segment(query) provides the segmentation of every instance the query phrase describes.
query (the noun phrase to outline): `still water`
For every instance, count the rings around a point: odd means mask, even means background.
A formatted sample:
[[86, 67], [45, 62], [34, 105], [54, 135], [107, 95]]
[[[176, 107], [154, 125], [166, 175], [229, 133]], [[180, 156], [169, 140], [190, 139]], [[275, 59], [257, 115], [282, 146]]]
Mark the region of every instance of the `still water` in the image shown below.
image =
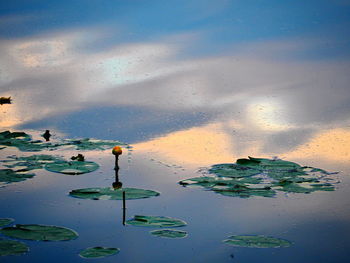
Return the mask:
[[[168, 216], [185, 220], [188, 226], [180, 228], [188, 233], [187, 238], [175, 239], [158, 238], [148, 233], [154, 229], [123, 225], [122, 201], [113, 200], [88, 200], [72, 198], [67, 194], [74, 189], [92, 187], [110, 187], [114, 181], [114, 157], [109, 149], [101, 151], [78, 151], [71, 148], [48, 152], [68, 158], [79, 153], [101, 166], [96, 172], [74, 176], [52, 173], [42, 169], [31, 179], [0, 188], [0, 218], [13, 218], [17, 224], [42, 224], [64, 226], [79, 232], [79, 239], [63, 242], [46, 242], [26, 241], [31, 251], [25, 255], [0, 257], [0, 262], [86, 262], [78, 254], [83, 249], [93, 246], [119, 247], [119, 255], [94, 260], [98, 262], [313, 262], [346, 262], [349, 256], [350, 212], [350, 44], [350, 2], [346, 0], [322, 1], [236, 1], [103, 1], [15, 1], [0, 4], [0, 97], [11, 97], [13, 103], [0, 105], [0, 131], [25, 131], [38, 139], [47, 128], [53, 135], [53, 139], [90, 138], [121, 141], [132, 145], [132, 150], [123, 149], [119, 173], [123, 186], [155, 190], [161, 193], [158, 197], [127, 201], [126, 219], [138, 214]], [[282, 159], [339, 173], [332, 175], [338, 182], [335, 191], [305, 194], [280, 192], [274, 198], [258, 197], [243, 198], [223, 196], [197, 187], [183, 187], [177, 183], [186, 178], [201, 176], [204, 169], [219, 163], [232, 163], [248, 156]], [[221, 242], [231, 235], [267, 235], [292, 241], [289, 248], [255, 248], [233, 247]], [[10, 155], [24, 156], [31, 154], [8, 147], [0, 151], [1, 161]]]

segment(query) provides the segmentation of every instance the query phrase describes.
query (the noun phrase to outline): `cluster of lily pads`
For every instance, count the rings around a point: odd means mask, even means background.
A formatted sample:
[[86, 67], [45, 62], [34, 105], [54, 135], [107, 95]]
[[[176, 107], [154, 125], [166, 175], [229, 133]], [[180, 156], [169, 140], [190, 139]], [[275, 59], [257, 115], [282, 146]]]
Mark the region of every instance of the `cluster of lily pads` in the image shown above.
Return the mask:
[[[93, 162], [85, 161], [67, 161], [60, 157], [46, 154], [36, 154], [38, 155], [16, 157], [18, 156], [10, 156], [5, 160], [0, 160], [0, 162], [7, 168], [3, 169], [0, 169], [0, 185], [23, 181], [32, 177], [36, 175], [31, 170], [41, 169], [45, 169], [52, 172], [75, 175], [76, 174], [82, 174], [94, 171], [99, 168], [99, 165]], [[118, 141], [108, 140], [78, 139], [65, 139], [55, 143], [40, 141], [42, 140], [33, 140], [31, 135], [24, 132], [15, 132], [5, 131], [0, 133], [0, 146], [4, 146], [0, 150], [9, 147], [15, 147], [24, 152], [36, 152], [46, 150], [52, 151], [65, 146], [72, 146], [76, 148], [76, 150], [104, 150], [116, 145], [122, 145], [129, 149], [132, 147]]]
[[[4, 226], [12, 224], [15, 220], [8, 218], [0, 218], [0, 227], [3, 227], [0, 230], [0, 234], [2, 234], [9, 238], [24, 240], [39, 241], [67, 241], [72, 240], [78, 238], [78, 233], [71, 229], [65, 227], [57, 226], [44, 225], [34, 224], [17, 224], [13, 226], [9, 227], [4, 227]], [[29, 247], [24, 243], [20, 241], [10, 239], [6, 239], [0, 238], [0, 256], [17, 255], [25, 254], [29, 251]], [[119, 253], [120, 249], [118, 248], [94, 247], [85, 249], [79, 253], [80, 256], [86, 258], [92, 258], [103, 257]]]
[[99, 165], [97, 163], [89, 161], [67, 161], [60, 157], [56, 156], [40, 154], [41, 155], [21, 156], [23, 157], [12, 156], [8, 156], [6, 160], [0, 160], [0, 161], [6, 169], [0, 169], [0, 184], [6, 184], [23, 181], [27, 179], [31, 178], [36, 175], [31, 171], [39, 169], [45, 169], [51, 172], [74, 175], [87, 173], [92, 172], [98, 169]]
[[234, 163], [215, 164], [206, 171], [208, 175], [188, 179], [180, 181], [179, 184], [183, 186], [199, 186], [203, 187], [207, 190], [213, 191], [222, 195], [234, 197], [248, 198], [253, 196], [270, 197], [274, 197], [278, 191], [293, 193], [311, 193], [317, 191], [335, 191], [334, 185], [336, 181], [330, 177], [331, 173], [321, 169], [306, 166], [302, 166], [296, 163], [279, 159], [270, 159], [249, 157], [248, 159], [239, 159]]
[[[309, 193], [317, 191], [334, 191], [334, 182], [327, 171], [317, 168], [302, 166], [296, 163], [278, 159], [269, 159], [248, 157], [248, 159], [239, 159], [234, 163], [216, 164], [207, 169], [205, 176], [192, 178], [180, 181], [179, 184], [183, 186], [200, 186], [208, 190], [227, 196], [246, 198], [254, 196], [269, 197], [274, 197], [278, 191], [297, 193]], [[83, 160], [66, 160], [58, 156], [42, 154], [27, 156], [8, 156], [6, 160], [0, 160], [5, 169], [0, 169], [0, 185], [26, 180], [35, 176], [34, 170], [43, 169], [52, 172], [72, 175], [90, 173], [100, 168], [97, 163]], [[0, 133], [0, 151], [4, 147], [17, 147], [20, 151], [35, 152], [45, 150], [51, 151], [66, 146], [73, 146], [78, 150], [104, 150], [121, 144], [127, 148], [132, 148], [128, 145], [115, 141], [107, 141], [86, 139], [76, 140], [63, 140], [55, 143], [32, 140], [31, 136], [23, 132], [14, 132], [6, 131]], [[59, 241], [75, 239], [79, 235], [74, 231], [64, 227], [40, 225], [24, 225], [18, 224], [11, 227], [2, 227], [13, 223], [12, 219], [2, 218], [0, 222], [0, 233], [10, 238], [43, 241]], [[82, 199], [99, 200], [122, 200], [124, 195], [126, 200], [149, 198], [159, 196], [158, 191], [134, 188], [126, 188], [114, 189], [110, 187], [95, 187], [89, 188], [76, 189], [69, 192], [69, 196]], [[183, 238], [187, 236], [187, 231], [171, 229], [175, 227], [183, 227], [187, 225], [183, 220], [164, 216], [135, 215], [132, 219], [126, 221], [126, 225], [145, 227], [162, 228], [150, 231], [152, 235], [165, 238]], [[286, 240], [273, 237], [258, 235], [232, 235], [222, 242], [232, 246], [260, 248], [266, 248], [289, 247], [292, 243]], [[28, 252], [29, 248], [26, 244], [19, 241], [8, 239], [0, 239], [0, 256], [22, 254]], [[96, 246], [88, 248], [80, 252], [80, 256], [84, 258], [91, 258], [102, 257], [119, 253], [120, 249]]]
[[5, 131], [0, 133], [0, 146], [9, 147], [15, 147], [24, 152], [35, 152], [45, 150], [56, 150], [62, 147], [67, 146], [72, 146], [79, 150], [105, 150], [117, 145], [123, 146], [127, 148], [132, 148], [127, 144], [113, 140], [98, 140], [86, 138], [82, 139], [66, 139], [55, 142], [45, 142], [41, 140], [33, 140], [31, 135], [24, 132], [15, 132]]
[[[151, 216], [139, 215], [135, 215], [133, 219], [128, 220], [127, 223], [129, 225], [145, 227], [167, 228], [174, 227], [182, 227], [187, 225], [187, 223], [180, 219], [162, 216]], [[150, 231], [151, 234], [158, 237], [169, 238], [182, 238], [187, 237], [187, 232], [185, 231], [170, 229], [159, 229], [161, 230], [156, 230]]]

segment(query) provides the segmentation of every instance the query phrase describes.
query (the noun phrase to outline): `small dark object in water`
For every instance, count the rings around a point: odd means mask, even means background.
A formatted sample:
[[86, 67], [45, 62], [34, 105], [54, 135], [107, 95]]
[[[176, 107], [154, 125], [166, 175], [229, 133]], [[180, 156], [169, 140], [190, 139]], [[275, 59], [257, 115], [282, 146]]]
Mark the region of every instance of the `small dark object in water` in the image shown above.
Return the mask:
[[76, 155], [78, 156], [72, 156], [71, 159], [74, 160], [81, 161], [81, 162], [85, 161], [85, 157], [81, 154]]
[[11, 104], [11, 97], [0, 97], [0, 105], [7, 104]]
[[122, 182], [117, 181], [119, 182], [114, 182], [113, 181], [112, 186], [114, 189], [118, 189], [122, 188]]
[[46, 141], [49, 141], [51, 136], [50, 131], [48, 130], [46, 130], [44, 134], [41, 136], [44, 137]]

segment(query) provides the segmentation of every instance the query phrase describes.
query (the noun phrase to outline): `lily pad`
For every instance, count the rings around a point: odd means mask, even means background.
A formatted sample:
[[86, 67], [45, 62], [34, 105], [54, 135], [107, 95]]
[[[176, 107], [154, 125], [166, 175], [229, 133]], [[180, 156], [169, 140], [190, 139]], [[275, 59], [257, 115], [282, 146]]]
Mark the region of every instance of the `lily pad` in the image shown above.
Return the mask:
[[249, 177], [253, 175], [259, 174], [261, 171], [257, 169], [253, 169], [234, 164], [225, 163], [223, 164], [217, 164], [212, 166], [208, 171], [210, 174], [214, 174], [221, 177], [231, 177], [236, 178], [245, 177]]
[[239, 159], [233, 164], [226, 163], [220, 164], [216, 164], [210, 167], [207, 171], [210, 176], [205, 176], [186, 179], [178, 183], [183, 186], [200, 186], [225, 196], [248, 198], [253, 196], [270, 197], [274, 197], [277, 191], [282, 191], [292, 193], [309, 193], [317, 191], [335, 191], [334, 180], [328, 176], [332, 174], [322, 169], [299, 165], [293, 162], [277, 159], [271, 159], [250, 157], [248, 158]]
[[130, 225], [138, 226], [153, 227], [179, 227], [187, 225], [186, 222], [182, 221], [183, 220], [162, 216], [151, 216], [135, 215], [133, 219], [127, 220], [127, 224]]
[[250, 159], [238, 159], [235, 163], [244, 167], [248, 167], [266, 170], [267, 169], [279, 169], [283, 170], [300, 168], [301, 166], [293, 162], [283, 160], [279, 159], [271, 159], [261, 158], [247, 157]]
[[187, 186], [192, 186], [196, 185], [208, 188], [211, 188], [217, 186], [222, 186], [220, 187], [226, 186], [231, 187], [236, 185], [240, 185], [244, 186], [246, 184], [258, 184], [263, 179], [259, 178], [238, 178], [216, 177], [212, 177], [204, 176], [202, 177], [197, 177], [183, 180], [179, 182], [180, 185]]
[[235, 187], [224, 189], [213, 189], [215, 192], [225, 196], [247, 198], [254, 196], [267, 197], [274, 197], [276, 193], [276, 192], [269, 187], [259, 188], [254, 188], [241, 186], [237, 186]]
[[122, 200], [123, 191], [125, 191], [125, 197], [127, 200], [147, 198], [160, 195], [160, 193], [152, 190], [148, 190], [135, 188], [122, 188], [118, 189], [108, 188], [86, 188], [73, 190], [69, 193], [70, 196], [78, 198], [98, 200]]
[[17, 241], [4, 239], [0, 239], [0, 256], [16, 255], [20, 255], [25, 253], [29, 251], [29, 249], [27, 245], [21, 242]]
[[32, 140], [32, 138], [30, 135], [23, 132], [15, 132], [5, 131], [0, 133], [0, 145], [5, 146], [17, 147], [20, 151], [33, 152], [35, 152], [43, 150], [51, 150], [55, 149], [60, 145], [58, 144], [46, 143], [40, 140]]
[[28, 171], [38, 169], [42, 169], [46, 164], [55, 162], [59, 162], [64, 161], [61, 157], [58, 157], [50, 155], [33, 155], [29, 156], [20, 157], [14, 156], [8, 156], [8, 160], [3, 160], [0, 162], [6, 163], [10, 163], [3, 166], [10, 168], [18, 168], [21, 169], [17, 171]]
[[87, 161], [56, 161], [56, 162], [45, 164], [45, 169], [49, 171], [58, 173], [74, 175], [78, 174], [82, 174], [92, 172], [98, 169], [99, 167], [98, 163]]
[[21, 172], [15, 171], [11, 169], [0, 169], [0, 183], [7, 183], [20, 182], [33, 177], [36, 175], [31, 173]]
[[44, 225], [30, 224], [17, 224], [16, 226], [0, 229], [0, 233], [13, 238], [40, 241], [58, 241], [71, 240], [77, 238], [78, 234], [74, 231], [70, 229], [64, 227]]
[[75, 145], [77, 150], [104, 150], [112, 148], [117, 145], [123, 146], [127, 146], [127, 144], [118, 141], [110, 140], [99, 140], [86, 138], [84, 139], [78, 139], [80, 140], [75, 139], [65, 140], [64, 144], [67, 145]]
[[167, 229], [163, 229], [161, 230], [156, 230], [150, 231], [151, 234], [159, 237], [168, 238], [183, 238], [187, 236], [187, 232], [178, 230]]
[[79, 255], [84, 258], [100, 258], [109, 256], [117, 254], [120, 252], [120, 249], [118, 248], [97, 247], [90, 247], [80, 252]]
[[232, 246], [240, 247], [261, 248], [274, 248], [287, 247], [291, 246], [291, 242], [287, 240], [267, 236], [259, 235], [232, 235], [227, 239], [223, 241], [223, 242]]
[[10, 224], [14, 222], [14, 219], [8, 218], [0, 218], [0, 227], [2, 227]]

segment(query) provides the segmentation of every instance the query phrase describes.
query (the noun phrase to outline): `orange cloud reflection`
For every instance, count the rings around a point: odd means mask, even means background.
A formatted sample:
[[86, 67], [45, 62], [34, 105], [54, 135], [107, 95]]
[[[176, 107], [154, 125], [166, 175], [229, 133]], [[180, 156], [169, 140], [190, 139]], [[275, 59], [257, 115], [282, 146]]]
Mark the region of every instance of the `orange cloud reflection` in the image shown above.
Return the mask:
[[233, 162], [232, 147], [232, 142], [230, 137], [221, 129], [221, 125], [215, 124], [211, 124], [206, 126], [192, 128], [187, 130], [174, 132], [162, 137], [145, 142], [134, 145], [134, 146], [138, 153], [147, 153], [156, 154], [161, 160], [165, 160], [173, 162], [177, 164], [195, 165], [198, 166], [216, 163], [229, 162]]
[[339, 129], [335, 129], [319, 133], [307, 143], [299, 147], [295, 150], [287, 154], [288, 158], [321, 158], [326, 160], [335, 161], [350, 162], [350, 130], [338, 128]]

